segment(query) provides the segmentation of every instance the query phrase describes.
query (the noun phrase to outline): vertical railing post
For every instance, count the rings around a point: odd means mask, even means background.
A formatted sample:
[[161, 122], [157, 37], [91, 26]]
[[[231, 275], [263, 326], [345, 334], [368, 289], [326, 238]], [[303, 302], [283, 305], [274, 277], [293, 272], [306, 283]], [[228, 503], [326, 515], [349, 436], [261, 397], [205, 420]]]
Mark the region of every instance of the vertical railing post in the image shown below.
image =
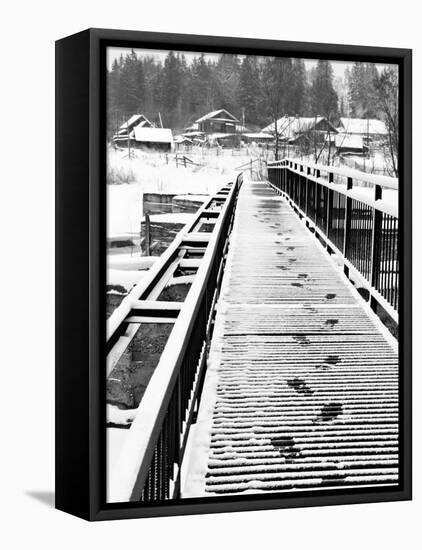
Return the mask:
[[[343, 250], [343, 259], [345, 260], [347, 257], [348, 248], [349, 244], [351, 227], [352, 199], [348, 196], [346, 196], [345, 215], [345, 220]], [[347, 184], [346, 189], [350, 191], [353, 187], [353, 178], [349, 177], [347, 179]], [[344, 270], [347, 276], [349, 272], [348, 267], [344, 266]]]
[[305, 212], [307, 217], [309, 217], [309, 203], [308, 205], [309, 197], [309, 177], [311, 173], [311, 169], [308, 165], [306, 173], [307, 171], [305, 182], [306, 180], [305, 197]]
[[[377, 290], [377, 283], [379, 268], [381, 261], [382, 231], [382, 212], [374, 207], [373, 209], [372, 232], [371, 255], [371, 275], [370, 277], [371, 287]], [[375, 189], [375, 201], [382, 199], [382, 187], [376, 184]], [[372, 295], [370, 295], [370, 304], [372, 309], [376, 310], [376, 302]]]
[[[319, 183], [315, 183], [314, 192], [314, 210], [313, 221], [316, 226], [318, 207], [318, 197], [319, 193], [318, 192], [320, 184]], [[319, 179], [321, 176], [321, 171], [317, 168], [315, 175], [316, 175], [316, 179]]]
[[[328, 237], [331, 226], [332, 221], [333, 199], [333, 190], [330, 188], [328, 188], [328, 198], [327, 202], [326, 221], [326, 233], [327, 237]], [[331, 172], [329, 172], [329, 183], [333, 183], [334, 179], [334, 174]]]

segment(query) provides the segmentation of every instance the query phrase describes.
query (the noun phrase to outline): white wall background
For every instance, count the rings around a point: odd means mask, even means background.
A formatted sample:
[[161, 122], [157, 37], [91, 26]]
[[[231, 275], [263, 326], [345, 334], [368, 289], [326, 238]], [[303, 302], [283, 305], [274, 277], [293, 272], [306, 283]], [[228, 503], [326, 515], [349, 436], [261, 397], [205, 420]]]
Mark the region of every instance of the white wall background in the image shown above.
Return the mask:
[[[123, 0], [15, 1], [3, 5], [1, 20], [0, 148], [1, 154], [0, 214], [1, 256], [1, 381], [0, 474], [1, 537], [5, 548], [159, 548], [234, 549], [259, 548], [332, 549], [417, 548], [421, 530], [421, 407], [420, 340], [421, 324], [418, 314], [421, 295], [419, 287], [415, 287], [415, 351], [414, 370], [415, 496], [413, 502], [360, 505], [126, 521], [90, 524], [53, 510], [33, 494], [49, 499], [48, 493], [53, 489], [53, 444], [54, 250], [54, 40], [89, 27], [96, 27], [206, 34], [414, 48], [414, 127], [420, 129], [422, 88], [419, 68], [422, 51], [420, 18], [417, 2], [355, 0], [351, 2], [319, 0], [241, 2], [186, 0], [182, 1], [164, 0], [153, 2]], [[419, 205], [422, 199], [416, 167], [420, 160], [421, 140], [419, 131], [415, 136], [414, 202]], [[418, 248], [422, 235], [416, 215], [414, 272], [419, 274], [422, 266]]]

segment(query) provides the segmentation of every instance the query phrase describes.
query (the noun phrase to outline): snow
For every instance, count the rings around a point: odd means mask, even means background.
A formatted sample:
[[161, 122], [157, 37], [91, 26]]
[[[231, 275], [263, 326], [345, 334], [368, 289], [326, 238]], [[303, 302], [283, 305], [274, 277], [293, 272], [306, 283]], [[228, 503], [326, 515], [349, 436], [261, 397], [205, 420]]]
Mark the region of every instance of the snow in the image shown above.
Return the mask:
[[202, 202], [206, 202], [206, 200], [210, 198], [210, 195], [187, 194], [185, 195], [178, 195], [174, 196], [174, 199], [188, 201], [197, 202], [201, 201]]
[[363, 140], [362, 136], [356, 135], [351, 135], [344, 133], [336, 135], [334, 140], [335, 142], [335, 146], [340, 148], [344, 148], [363, 149]]
[[[221, 120], [237, 121], [236, 117], [235, 117], [225, 109], [220, 109], [211, 112], [197, 119], [196, 122], [197, 123], [213, 118], [214, 118], [221, 113], [221, 114], [225, 113], [230, 116], [222, 119]], [[221, 117], [217, 118], [220, 119]]]
[[[196, 215], [192, 213], [166, 213], [164, 214], [155, 214], [150, 216], [150, 221], [157, 223], [170, 223], [181, 224], [185, 225], [191, 222]], [[145, 219], [143, 217], [143, 222]]]
[[174, 155], [167, 155], [163, 153], [132, 151], [133, 158], [127, 159], [127, 150], [114, 150], [110, 148], [108, 152], [108, 168], [130, 175], [134, 183], [126, 183], [119, 185], [107, 185], [107, 237], [123, 234], [139, 235], [141, 221], [143, 213], [142, 197], [144, 193], [164, 193], [184, 196], [188, 194], [205, 200], [204, 195], [213, 195], [223, 186], [234, 179], [238, 173], [237, 167], [250, 158], [246, 156], [207, 155], [205, 151], [199, 150], [188, 155], [190, 159], [201, 165], [187, 168], [181, 167], [176, 168]]
[[124, 287], [128, 291], [144, 277], [145, 271], [120, 270], [114, 269], [107, 269], [107, 285], [117, 286], [118, 285]]
[[147, 128], [139, 126], [134, 127], [135, 139], [138, 142], [170, 143], [169, 144], [173, 143], [173, 137], [171, 129], [165, 128]]
[[370, 119], [350, 118], [340, 117], [341, 124], [344, 128], [347, 133], [355, 134], [370, 135], [374, 134], [377, 135], [387, 135], [388, 133], [387, 127], [383, 121], [376, 119]]
[[139, 254], [129, 254], [109, 255], [107, 259], [107, 263], [109, 268], [116, 270], [131, 271], [136, 271], [149, 269], [158, 258], [154, 256], [142, 256], [138, 253]]
[[[116, 406], [109, 404], [107, 404], [106, 414], [108, 423], [117, 424], [127, 426], [131, 424], [135, 417], [137, 409], [120, 409]], [[111, 380], [111, 378], [108, 379]]]
[[109, 486], [111, 477], [116, 465], [118, 462], [121, 450], [127, 438], [129, 431], [128, 429], [114, 428], [106, 428], [107, 448], [107, 486]]

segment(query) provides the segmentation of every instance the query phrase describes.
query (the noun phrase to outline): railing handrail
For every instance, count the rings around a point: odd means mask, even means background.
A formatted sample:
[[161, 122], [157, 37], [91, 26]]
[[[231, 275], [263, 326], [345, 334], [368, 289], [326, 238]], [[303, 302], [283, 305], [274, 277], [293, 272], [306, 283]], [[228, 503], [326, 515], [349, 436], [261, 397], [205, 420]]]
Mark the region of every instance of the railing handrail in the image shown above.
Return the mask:
[[[201, 299], [204, 294], [225, 220], [235, 199], [238, 183], [236, 179], [227, 196], [215, 225], [199, 267], [158, 363], [143, 396], [115, 467], [119, 474], [110, 478], [108, 489], [108, 502], [130, 501], [134, 493], [140, 493], [144, 484], [169, 402], [176, 383], [183, 359], [195, 321]], [[203, 212], [217, 196], [213, 196], [199, 211], [193, 222], [187, 225], [159, 262], [162, 268], [183, 241], [189, 237], [189, 230], [193, 228]], [[149, 285], [144, 280], [139, 289], [132, 294], [131, 303], [136, 295], [140, 296]], [[155, 265], [148, 281], [152, 281], [160, 271], [160, 265]], [[130, 302], [125, 303], [125, 312]], [[124, 318], [124, 314], [119, 314], [119, 319]]]
[[283, 163], [288, 162], [292, 164], [302, 165], [302, 166], [323, 172], [330, 173], [360, 181], [362, 181], [390, 189], [398, 190], [398, 178], [387, 176], [372, 174], [350, 168], [337, 167], [321, 164], [317, 164], [293, 158], [288, 158], [267, 163], [269, 167], [278, 167], [283, 165]]
[[196, 213], [193, 219], [186, 224], [176, 236], [170, 245], [154, 264], [148, 270], [145, 276], [131, 290], [107, 320], [107, 340], [110, 339], [129, 313], [132, 307], [133, 302], [139, 299], [153, 283], [170, 262], [173, 256], [176, 252], [186, 234], [189, 233], [198, 222], [202, 215], [214, 198], [212, 197], [207, 202], [202, 205]]
[[[325, 187], [340, 193], [349, 198], [360, 201], [380, 211], [398, 218], [398, 201], [394, 202], [387, 201], [383, 198], [377, 197], [377, 188], [386, 188], [398, 191], [398, 186], [394, 183], [398, 179], [382, 176], [369, 174], [352, 169], [345, 169], [305, 162], [295, 159], [285, 159], [267, 163], [267, 168], [287, 168], [291, 171]], [[348, 181], [352, 182], [352, 186], [349, 187], [347, 183], [338, 183], [314, 174], [309, 173], [305, 170], [300, 170], [300, 166], [312, 170], [317, 173], [326, 172], [329, 174], [344, 176]], [[356, 180], [372, 184], [375, 192], [373, 198], [369, 197], [365, 191], [365, 187], [353, 186], [353, 182]], [[296, 164], [297, 168], [293, 168]]]

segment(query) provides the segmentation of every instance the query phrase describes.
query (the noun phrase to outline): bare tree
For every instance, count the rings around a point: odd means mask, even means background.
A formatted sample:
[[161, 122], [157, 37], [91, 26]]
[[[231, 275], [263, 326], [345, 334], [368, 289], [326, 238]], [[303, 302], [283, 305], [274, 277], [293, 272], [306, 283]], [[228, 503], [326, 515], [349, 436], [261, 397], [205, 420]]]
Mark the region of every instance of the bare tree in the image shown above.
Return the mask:
[[380, 109], [384, 117], [388, 132], [387, 141], [387, 157], [390, 163], [390, 173], [398, 178], [398, 158], [399, 136], [398, 92], [398, 71], [395, 67], [390, 67], [383, 70], [383, 71], [376, 81], [376, 88], [378, 93]]

